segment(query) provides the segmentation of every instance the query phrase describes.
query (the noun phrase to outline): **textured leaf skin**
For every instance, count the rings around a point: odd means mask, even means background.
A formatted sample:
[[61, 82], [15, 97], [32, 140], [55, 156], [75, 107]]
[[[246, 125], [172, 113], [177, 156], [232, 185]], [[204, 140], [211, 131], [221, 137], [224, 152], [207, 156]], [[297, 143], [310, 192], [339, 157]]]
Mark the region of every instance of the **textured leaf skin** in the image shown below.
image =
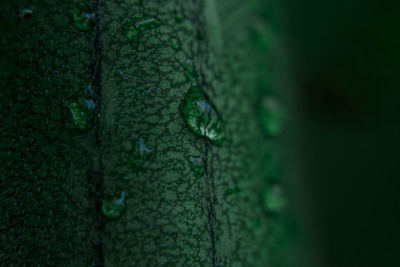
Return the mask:
[[[93, 132], [83, 133], [75, 128], [68, 105], [84, 96], [86, 88], [91, 80], [93, 45], [92, 35], [78, 30], [74, 26], [71, 10], [78, 6], [83, 10], [89, 7], [89, 3], [85, 6], [83, 1], [1, 1], [0, 37], [1, 35], [0, 92], [0, 142], [2, 159], [0, 164], [1, 182], [0, 201], [1, 215], [0, 266], [84, 266], [100, 261], [98, 238], [99, 221], [94, 195], [96, 185], [88, 174], [93, 167], [93, 151], [87, 148], [94, 144]], [[28, 16], [20, 17], [20, 10], [30, 7], [33, 13]]]
[[[53, 266], [61, 262], [71, 266], [101, 265], [108, 266], [267, 266], [279, 260], [279, 252], [274, 251], [280, 239], [280, 224], [276, 216], [268, 216], [263, 206], [263, 188], [268, 179], [279, 179], [279, 168], [272, 159], [278, 150], [275, 143], [265, 136], [257, 116], [256, 107], [269, 82], [265, 76], [268, 52], [251, 34], [263, 17], [261, 1], [122, 1], [100, 0], [78, 7], [98, 12], [98, 20], [88, 33], [74, 28], [72, 13], [67, 13], [82, 1], [37, 1], [30, 21], [12, 17], [3, 31], [2, 49], [6, 49], [15, 67], [6, 69], [2, 64], [2, 112], [2, 144], [5, 158], [2, 163], [2, 183], [7, 185], [1, 192], [5, 212], [2, 236], [2, 252], [0, 258], [3, 262], [33, 265], [43, 264]], [[225, 123], [226, 138], [218, 147], [189, 130], [179, 110], [180, 102], [191, 86], [199, 86], [215, 104]], [[94, 86], [97, 117], [95, 126], [86, 133], [75, 129], [67, 104], [82, 96], [89, 82]], [[119, 219], [107, 220], [100, 214], [102, 196], [119, 196], [122, 191], [127, 196], [123, 215]], [[142, 163], [139, 171], [133, 171], [127, 163], [132, 144], [140, 139], [152, 153], [151, 157]], [[148, 18], [156, 18], [160, 23], [152, 27], [144, 27], [134, 44], [126, 35], [124, 25]], [[203, 158], [206, 173], [200, 178], [190, 169], [189, 160], [193, 156]], [[7, 1], [3, 8], [15, 13], [25, 4]], [[41, 102], [38, 106], [45, 113], [35, 112], [35, 101]], [[31, 54], [21, 58], [20, 54], [27, 51]]]

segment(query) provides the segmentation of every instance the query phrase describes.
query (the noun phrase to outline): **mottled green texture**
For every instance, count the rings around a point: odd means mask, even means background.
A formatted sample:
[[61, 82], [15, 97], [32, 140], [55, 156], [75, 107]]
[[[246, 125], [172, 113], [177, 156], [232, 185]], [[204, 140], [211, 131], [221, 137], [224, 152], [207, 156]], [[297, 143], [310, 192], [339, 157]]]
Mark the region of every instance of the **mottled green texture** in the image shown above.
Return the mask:
[[[8, 0], [0, 3], [2, 15], [0, 22], [0, 131], [0, 210], [0, 266], [88, 266], [99, 261], [97, 226], [99, 221], [96, 210], [90, 181], [88, 174], [93, 164], [93, 153], [89, 148], [94, 141], [91, 131], [84, 134], [75, 128], [68, 105], [81, 97], [91, 78], [91, 67], [93, 46], [92, 35], [76, 30], [70, 11], [83, 4], [90, 4], [79, 0], [60, 0], [54, 1], [42, 0], [28, 1], [24, 0], [18, 1]], [[32, 11], [19, 16], [21, 9], [30, 7]]]
[[[252, 29], [260, 24], [268, 24], [259, 12], [263, 8], [258, 1], [162, 1], [100, 1], [102, 39], [104, 51], [102, 76], [103, 92], [100, 136], [103, 141], [104, 190], [107, 195], [123, 190], [127, 192], [126, 211], [120, 218], [106, 223], [104, 234], [104, 257], [106, 266], [213, 266], [219, 264], [223, 266], [271, 266], [279, 264], [280, 233], [277, 218], [265, 212], [262, 190], [268, 181], [265, 177], [271, 175], [263, 166], [268, 166], [275, 171], [271, 157], [275, 141], [267, 138], [260, 124], [257, 111], [257, 104], [262, 96], [266, 95], [267, 86], [260, 88], [260, 84], [272, 84], [268, 70], [271, 66], [265, 66], [268, 53], [264, 50], [260, 51], [258, 41], [252, 38]], [[145, 144], [153, 150], [153, 155], [142, 170], [134, 173], [126, 164], [126, 140], [137, 140], [142, 137]], [[122, 29], [128, 23], [136, 23], [137, 18], [156, 18], [163, 23], [158, 27], [142, 31], [139, 40], [134, 47]], [[192, 133], [200, 126], [207, 130], [209, 120], [215, 122], [224, 119], [225, 141], [215, 147], [208, 139]], [[200, 177], [192, 170], [188, 159], [194, 155], [204, 160], [204, 174]], [[200, 118], [199, 125], [191, 124], [195, 129], [190, 129], [180, 107], [185, 106], [185, 96], [188, 109], [193, 104], [194, 113], [188, 115], [189, 119]], [[220, 115], [199, 113], [196, 100], [206, 100], [212, 108], [217, 107]], [[180, 14], [185, 20], [176, 20], [176, 14]], [[171, 42], [180, 46], [178, 51]], [[277, 170], [272, 176], [280, 174]]]
[[[267, 139], [260, 126], [255, 105], [266, 90], [259, 85], [268, 84], [265, 65], [266, 52], [260, 52], [251, 37], [251, 29], [264, 20], [259, 0], [199, 1], [147, 0], [99, 1], [98, 19], [88, 32], [77, 31], [69, 12], [78, 5], [79, 10], [88, 10], [89, 3], [38, 0], [31, 18], [22, 20], [17, 16], [7, 21], [0, 39], [2, 52], [10, 56], [1, 59], [2, 112], [1, 144], [5, 151], [1, 165], [2, 181], [6, 186], [1, 192], [1, 206], [7, 215], [1, 220], [5, 234], [1, 236], [1, 261], [11, 265], [86, 266], [90, 265], [119, 266], [244, 266], [273, 266], [278, 264], [274, 248], [279, 251], [279, 233], [275, 217], [266, 214], [260, 189], [267, 183], [266, 177], [280, 175], [271, 162], [274, 140]], [[84, 133], [74, 126], [74, 116], [85, 125], [76, 104], [71, 114], [68, 105], [82, 98], [94, 100], [95, 125]], [[117, 192], [125, 192], [123, 216], [113, 197]], [[9, 14], [19, 14], [14, 1], [8, 1]], [[194, 155], [202, 161], [196, 168], [187, 160]], [[85, 93], [88, 84], [93, 85], [94, 95]], [[105, 220], [104, 212], [115, 219]], [[271, 166], [272, 174], [263, 166]], [[89, 111], [92, 103], [85, 102]]]
[[115, 197], [107, 196], [103, 198], [102, 203], [102, 211], [105, 217], [109, 219], [116, 219], [120, 217], [123, 213], [126, 207], [125, 202], [125, 193], [123, 192], [122, 191], [121, 196]]
[[224, 140], [225, 136], [225, 131], [223, 122], [222, 118], [214, 104], [210, 100], [199, 87], [195, 86], [190, 88], [189, 91], [185, 94], [184, 98], [180, 104], [180, 110], [183, 116], [186, 121], [189, 128], [195, 133], [199, 135], [207, 138], [216, 144], [220, 144]]
[[[166, 1], [161, 4], [157, 1], [122, 1], [118, 3], [111, 1], [103, 1], [100, 8], [104, 52], [102, 77], [103, 93], [100, 136], [103, 141], [104, 190], [106, 195], [123, 190], [127, 194], [125, 214], [116, 220], [106, 222], [104, 234], [104, 252], [105, 266], [211, 266], [211, 244], [207, 220], [207, 188], [203, 179], [195, 178], [187, 161], [190, 155], [202, 155], [204, 151], [204, 143], [189, 131], [179, 111], [179, 104], [190, 85], [184, 75], [185, 69], [180, 65], [184, 63], [194, 68], [195, 63], [189, 61], [192, 56], [190, 45], [197, 45], [194, 36], [197, 28], [192, 24], [177, 24], [174, 16], [176, 7], [182, 6], [182, 12], [196, 19], [198, 6], [192, 2], [178, 3], [174, 1]], [[152, 156], [139, 172], [133, 172], [126, 163], [127, 153], [125, 141], [130, 140], [138, 140], [143, 139], [145, 146], [152, 150]], [[137, 21], [137, 18], [156, 18], [163, 23], [160, 26], [142, 31], [136, 49], [121, 29], [126, 22]], [[177, 52], [171, 45], [172, 37], [182, 44], [182, 50]], [[113, 38], [109, 33], [117, 33]]]

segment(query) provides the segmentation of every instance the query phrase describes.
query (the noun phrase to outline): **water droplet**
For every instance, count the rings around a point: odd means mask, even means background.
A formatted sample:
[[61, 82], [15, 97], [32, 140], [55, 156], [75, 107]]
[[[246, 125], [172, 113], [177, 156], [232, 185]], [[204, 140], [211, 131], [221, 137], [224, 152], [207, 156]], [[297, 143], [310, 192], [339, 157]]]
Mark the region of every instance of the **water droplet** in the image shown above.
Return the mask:
[[112, 197], [108, 196], [103, 198], [102, 203], [102, 211], [105, 217], [109, 218], [110, 219], [116, 219], [120, 217], [123, 213], [125, 209], [125, 192], [122, 192], [120, 197]]
[[275, 97], [265, 97], [260, 104], [259, 109], [259, 117], [263, 128], [266, 133], [272, 135], [277, 135], [281, 133], [283, 127], [284, 119], [284, 111], [278, 101]]
[[263, 203], [266, 210], [273, 213], [277, 212], [281, 210], [286, 206], [287, 202], [287, 200], [284, 193], [284, 189], [282, 185], [278, 183], [273, 183], [266, 187], [263, 194]]
[[75, 27], [80, 30], [83, 31], [89, 31], [94, 21], [95, 15], [95, 13], [84, 13], [80, 11], [75, 10], [72, 14]]
[[132, 171], [136, 172], [140, 171], [143, 167], [144, 163], [150, 158], [152, 154], [152, 150], [146, 147], [142, 138], [139, 138], [139, 139], [136, 143], [132, 144], [132, 146], [128, 155], [128, 166]]
[[184, 97], [180, 104], [180, 109], [187, 124], [190, 129], [198, 135], [206, 137], [214, 143], [219, 144], [224, 140], [225, 136], [225, 131], [223, 122], [221, 117], [218, 111], [215, 106], [199, 87], [195, 86], [191, 87]]
[[205, 164], [204, 160], [200, 157], [190, 157], [189, 160], [189, 165], [195, 177], [198, 178], [202, 177], [205, 173]]
[[137, 47], [139, 43], [140, 39], [140, 34], [144, 31], [151, 29], [153, 29], [161, 25], [160, 21], [154, 18], [149, 18], [137, 21], [132, 21], [125, 24], [124, 23], [123, 29], [124, 33], [127, 38], [131, 42], [134, 47]]
[[[86, 99], [80, 99], [79, 101], [71, 103], [68, 106], [72, 116], [73, 122], [76, 128], [80, 130], [88, 130], [93, 125], [93, 121], [94, 117], [93, 108], [92, 108], [87, 104]], [[91, 104], [90, 100], [88, 100], [90, 105]], [[94, 106], [94, 102], [92, 100], [93, 104]]]

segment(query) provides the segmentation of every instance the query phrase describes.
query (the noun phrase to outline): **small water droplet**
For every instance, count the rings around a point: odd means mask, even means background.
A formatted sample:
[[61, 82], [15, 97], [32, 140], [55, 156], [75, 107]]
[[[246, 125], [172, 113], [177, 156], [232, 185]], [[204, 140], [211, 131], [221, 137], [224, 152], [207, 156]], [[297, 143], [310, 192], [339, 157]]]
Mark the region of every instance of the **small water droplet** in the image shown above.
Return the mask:
[[107, 196], [103, 198], [102, 203], [102, 211], [105, 217], [106, 217], [110, 219], [116, 219], [120, 217], [123, 213], [125, 209], [125, 198], [126, 200], [125, 192], [122, 192], [120, 197], [113, 197]]
[[259, 112], [259, 117], [262, 126], [265, 132], [270, 135], [277, 135], [281, 133], [283, 127], [284, 121], [284, 111], [277, 99], [274, 97], [265, 97], [260, 104], [258, 114]]
[[141, 170], [142, 170], [144, 163], [150, 158], [152, 154], [152, 150], [146, 147], [142, 138], [138, 138], [140, 139], [132, 145], [130, 151], [128, 155], [128, 166], [132, 171], [137, 172]]
[[[80, 130], [87, 130], [91, 128], [93, 124], [94, 115], [93, 110], [88, 104], [87, 104], [85, 99], [80, 99], [79, 101], [71, 103], [68, 106], [72, 116], [73, 122], [76, 128]], [[93, 104], [94, 106], [94, 101]]]
[[82, 31], [89, 31], [94, 22], [95, 14], [96, 13], [86, 13], [79, 11], [76, 10], [72, 12], [74, 24], [76, 28]]
[[189, 128], [198, 135], [203, 136], [207, 138], [216, 144], [220, 144], [224, 140], [225, 136], [225, 131], [223, 122], [221, 117], [218, 111], [215, 106], [211, 101], [199, 87], [195, 86], [191, 87], [184, 97], [180, 104], [180, 111], [182, 112], [183, 116], [186, 121]]
[[273, 212], [273, 213], [277, 212], [281, 210], [286, 206], [287, 202], [287, 200], [284, 193], [284, 189], [282, 185], [279, 183], [273, 183], [264, 189], [263, 198], [263, 202], [265, 209], [269, 212]]
[[204, 160], [200, 157], [192, 157], [192, 155], [189, 159], [189, 165], [195, 177], [198, 178], [202, 177], [205, 173], [205, 164]]
[[139, 44], [140, 38], [140, 34], [144, 31], [158, 27], [161, 25], [161, 22], [155, 18], [149, 18], [145, 19], [132, 21], [129, 22], [124, 24], [123, 29], [124, 33], [127, 38], [132, 44], [136, 48]]

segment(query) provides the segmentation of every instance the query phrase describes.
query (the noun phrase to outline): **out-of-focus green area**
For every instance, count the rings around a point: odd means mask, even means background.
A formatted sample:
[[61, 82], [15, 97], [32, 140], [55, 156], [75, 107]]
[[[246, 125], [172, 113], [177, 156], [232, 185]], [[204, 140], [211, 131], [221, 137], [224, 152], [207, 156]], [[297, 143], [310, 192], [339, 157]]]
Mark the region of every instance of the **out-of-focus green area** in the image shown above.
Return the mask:
[[388, 1], [306, 1], [282, 1], [282, 9], [290, 69], [290, 77], [294, 103], [291, 113], [292, 125], [296, 131], [294, 137], [298, 142], [298, 146], [292, 146], [297, 169], [292, 177], [298, 185], [300, 201], [308, 212], [299, 217], [303, 222], [314, 247], [308, 255], [305, 266], [311, 266], [311, 262], [319, 256], [321, 260], [312, 266], [400, 266], [398, 252], [399, 228], [399, 156], [400, 140], [399, 136], [400, 94], [400, 40], [399, 36], [400, 20], [398, 13], [400, 4]]

